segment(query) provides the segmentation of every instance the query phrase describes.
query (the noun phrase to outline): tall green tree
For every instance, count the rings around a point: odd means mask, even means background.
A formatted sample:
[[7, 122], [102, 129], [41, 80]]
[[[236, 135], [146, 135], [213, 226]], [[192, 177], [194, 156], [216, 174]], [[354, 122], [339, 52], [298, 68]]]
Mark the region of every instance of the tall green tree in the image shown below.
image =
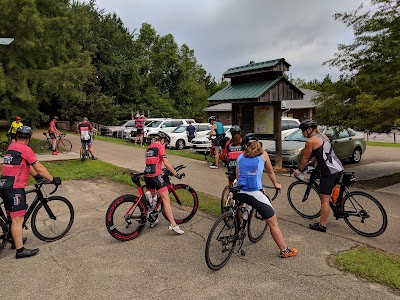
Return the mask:
[[[344, 74], [343, 78], [336, 84], [330, 87], [330, 94], [326, 93], [317, 101], [319, 105], [316, 110], [320, 116], [325, 119], [327, 124], [337, 122], [332, 118], [337, 116], [328, 112], [337, 109], [340, 101], [343, 108], [343, 113], [354, 121], [348, 123], [364, 129], [369, 129], [379, 131], [388, 130], [400, 115], [400, 0], [371, 0], [371, 10], [365, 11], [361, 5], [357, 10], [347, 13], [337, 13], [334, 18], [353, 28], [355, 38], [353, 43], [349, 45], [340, 44], [334, 58], [325, 62], [331, 66], [339, 68]], [[344, 87], [348, 90], [343, 91]]]

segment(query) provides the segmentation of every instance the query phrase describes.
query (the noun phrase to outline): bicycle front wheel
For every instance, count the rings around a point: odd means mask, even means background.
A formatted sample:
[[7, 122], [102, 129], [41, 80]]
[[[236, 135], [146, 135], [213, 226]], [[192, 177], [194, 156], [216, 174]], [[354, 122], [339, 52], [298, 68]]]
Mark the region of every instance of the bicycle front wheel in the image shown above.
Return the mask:
[[60, 139], [57, 143], [57, 149], [62, 153], [66, 153], [70, 152], [72, 148], [72, 144], [69, 140], [65, 139]]
[[[171, 204], [175, 221], [178, 224], [182, 224], [187, 222], [194, 216], [197, 211], [198, 207], [198, 197], [196, 192], [193, 188], [188, 185], [184, 184], [178, 184], [173, 186], [173, 188], [169, 189]], [[164, 210], [162, 210], [163, 215], [167, 220]]]
[[6, 142], [1, 142], [0, 145], [0, 156], [3, 157], [4, 157], [7, 151], [9, 144]]
[[46, 154], [50, 152], [50, 148], [51, 148], [50, 144], [46, 141], [40, 140], [42, 141], [38, 141], [33, 147], [34, 152], [41, 155]]
[[221, 209], [221, 214], [225, 213], [225, 212], [229, 211], [230, 207], [233, 205], [233, 201], [231, 197], [229, 197], [230, 190], [229, 189], [230, 186], [228, 185], [227, 187], [226, 185], [222, 193], [221, 198], [221, 205], [220, 203]]
[[266, 222], [258, 212], [254, 209], [252, 209], [248, 220], [248, 234], [249, 240], [253, 243], [255, 243], [261, 240], [261, 239], [264, 235], [268, 227]]
[[122, 241], [128, 241], [137, 238], [143, 230], [147, 220], [146, 213], [147, 215], [147, 209], [145, 204], [137, 196], [131, 195], [124, 195], [115, 199], [110, 205], [106, 214], [106, 226], [109, 233], [116, 239]]
[[32, 231], [36, 237], [43, 241], [50, 242], [60, 239], [67, 234], [73, 224], [74, 218], [74, 210], [72, 205], [68, 199], [60, 196], [52, 196], [42, 200], [36, 207], [33, 212], [31, 221]]
[[303, 217], [308, 219], [312, 219], [316, 218], [320, 216], [320, 211], [321, 203], [319, 194], [315, 186], [302, 181], [294, 181], [289, 187], [287, 193], [287, 197], [290, 205], [294, 210], [297, 213]]
[[[231, 256], [238, 238], [239, 227], [238, 220], [231, 212], [226, 212], [217, 219], [212, 228], [208, 236], [206, 244], [205, 254], [205, 258], [207, 265], [211, 270], [216, 271], [220, 269], [227, 263]], [[225, 224], [232, 224], [232, 226], [228, 226]]]
[[383, 207], [379, 202], [379, 201], [372, 196], [364, 192], [354, 191], [356, 192], [351, 192], [343, 199], [342, 210], [343, 217], [347, 225], [354, 231], [362, 236], [371, 237], [375, 237], [381, 235], [386, 230], [388, 221], [387, 219], [387, 215]]
[[5, 249], [8, 239], [9, 235], [11, 235], [11, 233], [10, 233], [7, 225], [3, 219], [0, 219], [0, 254]]

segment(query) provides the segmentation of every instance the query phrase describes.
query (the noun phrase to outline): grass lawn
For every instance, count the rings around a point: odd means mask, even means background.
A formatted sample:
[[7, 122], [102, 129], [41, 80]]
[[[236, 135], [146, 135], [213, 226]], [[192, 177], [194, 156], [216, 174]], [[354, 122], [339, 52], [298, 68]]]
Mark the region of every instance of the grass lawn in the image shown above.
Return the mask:
[[337, 268], [343, 271], [349, 272], [368, 280], [374, 281], [378, 283], [383, 284], [396, 289], [400, 289], [400, 256], [393, 255], [374, 248], [366, 247], [363, 247], [354, 249], [340, 253], [334, 257], [334, 262]]
[[366, 145], [369, 146], [376, 146], [387, 147], [391, 147], [400, 148], [400, 143], [395, 143], [379, 142], [366, 142]]

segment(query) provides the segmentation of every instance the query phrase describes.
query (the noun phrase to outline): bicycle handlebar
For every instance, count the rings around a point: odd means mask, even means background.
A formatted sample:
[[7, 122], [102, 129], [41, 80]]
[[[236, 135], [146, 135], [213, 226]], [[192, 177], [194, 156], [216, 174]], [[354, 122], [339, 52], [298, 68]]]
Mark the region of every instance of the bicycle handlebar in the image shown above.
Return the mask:
[[50, 184], [55, 185], [55, 189], [51, 192], [49, 194], [51, 195], [55, 193], [58, 189], [59, 185], [57, 185], [44, 179], [44, 180], [39, 181], [34, 184], [35, 188], [36, 189], [27, 192], [27, 193], [32, 192], [36, 190], [37, 190], [41, 189], [43, 185]]

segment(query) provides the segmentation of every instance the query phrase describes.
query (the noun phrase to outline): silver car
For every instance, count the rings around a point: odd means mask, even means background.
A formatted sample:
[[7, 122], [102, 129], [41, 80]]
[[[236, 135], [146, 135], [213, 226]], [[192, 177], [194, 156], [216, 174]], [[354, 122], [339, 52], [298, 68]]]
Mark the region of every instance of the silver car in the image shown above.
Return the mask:
[[[335, 153], [340, 160], [349, 160], [354, 163], [360, 162], [362, 156], [366, 149], [366, 144], [363, 134], [358, 133], [351, 129], [345, 129], [338, 132], [333, 127], [321, 127], [318, 128], [329, 137], [332, 146]], [[288, 136], [282, 141], [282, 166], [292, 166], [294, 161], [300, 164], [303, 156], [304, 148], [307, 138], [304, 137], [300, 129], [298, 129]], [[270, 158], [271, 162], [275, 163], [275, 145], [271, 145], [266, 150]]]

